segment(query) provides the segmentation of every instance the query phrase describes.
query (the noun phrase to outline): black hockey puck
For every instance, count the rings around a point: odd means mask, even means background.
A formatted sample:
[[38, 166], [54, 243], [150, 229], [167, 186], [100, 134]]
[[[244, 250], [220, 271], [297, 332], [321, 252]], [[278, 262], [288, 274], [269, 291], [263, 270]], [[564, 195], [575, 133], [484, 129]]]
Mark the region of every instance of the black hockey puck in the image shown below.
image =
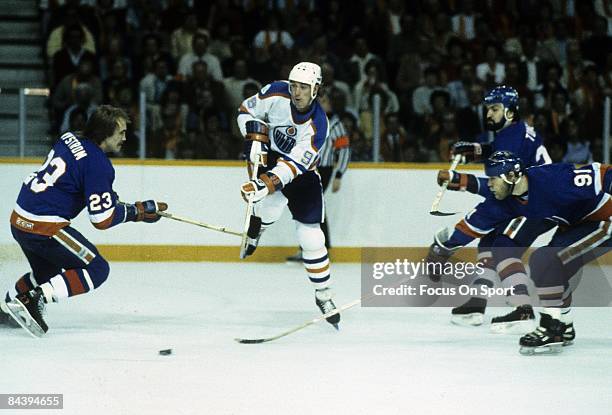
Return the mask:
[[164, 350], [159, 350], [159, 355], [165, 356], [170, 355], [174, 352], [173, 351], [172, 349], [162, 349]]

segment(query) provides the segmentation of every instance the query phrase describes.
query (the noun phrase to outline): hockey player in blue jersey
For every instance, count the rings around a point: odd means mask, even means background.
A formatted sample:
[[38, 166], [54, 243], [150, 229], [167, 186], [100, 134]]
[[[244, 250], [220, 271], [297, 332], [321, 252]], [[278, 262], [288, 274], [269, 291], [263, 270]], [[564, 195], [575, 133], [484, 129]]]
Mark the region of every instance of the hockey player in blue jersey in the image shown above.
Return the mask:
[[[459, 142], [454, 145], [452, 151], [453, 155], [461, 155], [463, 162], [480, 162], [496, 151], [510, 151], [522, 160], [528, 166], [547, 164], [551, 161], [540, 136], [534, 129], [518, 117], [518, 108], [519, 96], [514, 88], [502, 85], [494, 88], [486, 93], [483, 100], [486, 108], [486, 129], [494, 134], [492, 143]], [[509, 303], [517, 308], [508, 315], [494, 317], [491, 323], [491, 331], [498, 333], [514, 333], [522, 331], [521, 324], [529, 330], [535, 318], [531, 305], [523, 303], [524, 297], [518, 296], [509, 299]], [[523, 266], [507, 262], [500, 265], [493, 262], [493, 255], [490, 248], [495, 234], [492, 231], [490, 236], [485, 236], [478, 243], [478, 259], [483, 265], [485, 273], [473, 283], [477, 286], [484, 285], [492, 287], [497, 274], [502, 279], [514, 268]], [[438, 174], [438, 184], [449, 181], [448, 189], [466, 191], [483, 195], [487, 193], [487, 179], [442, 169]], [[487, 303], [485, 297], [474, 297], [465, 304], [453, 309], [451, 321], [460, 325], [480, 325], [484, 320], [484, 314]], [[513, 278], [518, 284], [525, 285], [526, 278], [518, 277], [519, 272]]]
[[[321, 180], [317, 170], [320, 150], [328, 136], [328, 120], [316, 97], [322, 82], [320, 65], [309, 62], [301, 62], [294, 66], [289, 74], [288, 81], [277, 81], [263, 87], [259, 93], [245, 100], [239, 110], [237, 121], [245, 140], [245, 157], [253, 164], [260, 156], [264, 163], [258, 173], [258, 178], [245, 183], [240, 187], [244, 200], [252, 199], [255, 203], [246, 254], [251, 255], [255, 250], [262, 232], [280, 218], [286, 205], [289, 209], [295, 222], [298, 242], [303, 252], [302, 260], [310, 281], [315, 289], [315, 301], [321, 312], [325, 314], [335, 309], [330, 286], [330, 263], [324, 237], [320, 224], [324, 219], [324, 204]], [[337, 328], [340, 318], [339, 313], [329, 317], [327, 321]]]
[[129, 120], [128, 116], [123, 110], [102, 104], [91, 116], [82, 134], [75, 132], [65, 132], [50, 151], [44, 164], [37, 171], [25, 177], [10, 219], [12, 235], [20, 246], [30, 265], [31, 271], [22, 276], [0, 301], [0, 308], [34, 336], [41, 336], [49, 329], [43, 318], [44, 305], [94, 290], [106, 281], [109, 274], [109, 265], [93, 245], [69, 223], [86, 207], [91, 223], [98, 229], [107, 229], [125, 222], [157, 222], [160, 218], [157, 212], [167, 210], [167, 204], [150, 200], [128, 204], [119, 201], [117, 194], [113, 190], [115, 171], [106, 153], [118, 152], [125, 141], [126, 125]]
[[[515, 257], [509, 259], [516, 263], [526, 248], [541, 234], [559, 225], [548, 247], [535, 250], [530, 259], [531, 277], [536, 287], [541, 303], [544, 307], [539, 328], [519, 339], [522, 350], [528, 353], [540, 348], [568, 344], [574, 339], [575, 334], [570, 313], [571, 295], [569, 280], [583, 265], [607, 252], [612, 246], [610, 238], [612, 231], [610, 219], [612, 215], [612, 166], [595, 163], [579, 168], [572, 164], [554, 164], [524, 168], [520, 159], [507, 152], [495, 152], [486, 163], [485, 171], [488, 176], [488, 194], [485, 200], [456, 225], [453, 233], [448, 237], [440, 232], [430, 250], [429, 260], [444, 262], [459, 248], [495, 229], [504, 229], [496, 233], [493, 247], [516, 248]], [[526, 295], [524, 289], [519, 295]]]

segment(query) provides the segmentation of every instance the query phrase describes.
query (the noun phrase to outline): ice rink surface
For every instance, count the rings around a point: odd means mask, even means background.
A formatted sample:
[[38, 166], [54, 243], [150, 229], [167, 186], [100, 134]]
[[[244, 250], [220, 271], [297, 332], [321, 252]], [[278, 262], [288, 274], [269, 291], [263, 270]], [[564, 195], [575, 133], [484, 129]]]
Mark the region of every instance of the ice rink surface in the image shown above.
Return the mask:
[[[0, 329], [0, 393], [64, 393], [63, 411], [18, 411], [14, 413], [107, 414], [480, 414], [612, 414], [612, 308], [574, 308], [577, 342], [559, 355], [527, 357], [518, 354], [518, 337], [489, 334], [488, 326], [467, 329], [450, 325], [448, 308], [354, 308], [343, 313], [340, 333], [323, 322], [271, 343], [245, 346], [232, 341], [236, 337], [258, 337], [275, 335], [317, 316], [313, 292], [300, 265], [282, 264], [140, 263], [111, 263], [111, 278], [98, 291], [48, 306], [49, 334], [43, 339], [33, 339], [20, 329]], [[333, 266], [337, 306], [360, 297], [360, 269], [358, 264]], [[26, 271], [25, 262], [5, 262], [0, 265], [0, 281], [4, 286]], [[498, 308], [489, 310], [487, 318], [507, 311]], [[172, 348], [172, 356], [159, 356], [158, 350]]]

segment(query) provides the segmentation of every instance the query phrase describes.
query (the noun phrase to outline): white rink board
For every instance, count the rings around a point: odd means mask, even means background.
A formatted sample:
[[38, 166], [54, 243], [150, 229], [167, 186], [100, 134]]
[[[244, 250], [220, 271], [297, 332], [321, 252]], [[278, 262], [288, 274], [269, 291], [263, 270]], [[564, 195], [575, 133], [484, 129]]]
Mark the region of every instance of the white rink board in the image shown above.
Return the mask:
[[[327, 192], [327, 206], [333, 244], [337, 247], [386, 246], [428, 246], [435, 231], [444, 226], [452, 226], [463, 216], [433, 217], [428, 213], [438, 188], [435, 182], [436, 170], [402, 169], [352, 169], [348, 168], [341, 191], [336, 194]], [[238, 167], [157, 166], [121, 165], [116, 167], [115, 189], [123, 200], [131, 202], [151, 198], [168, 202], [170, 212], [204, 222], [240, 230], [246, 207], [239, 194], [239, 185], [245, 180], [245, 169]], [[90, 224], [86, 215], [82, 213], [72, 224], [96, 244], [125, 245], [236, 245], [235, 237], [204, 230], [164, 219], [155, 225], [133, 224], [122, 225], [106, 231], [98, 231]], [[21, 180], [37, 167], [32, 164], [0, 164], [0, 218], [8, 219], [19, 191]], [[281, 220], [274, 225], [274, 231], [267, 232], [262, 242], [263, 246], [296, 246], [294, 224], [287, 209]], [[465, 213], [475, 206], [482, 198], [465, 192], [449, 192], [445, 196], [439, 208], [444, 211], [457, 211]], [[1, 226], [0, 231], [0, 246], [14, 243], [8, 226]]]

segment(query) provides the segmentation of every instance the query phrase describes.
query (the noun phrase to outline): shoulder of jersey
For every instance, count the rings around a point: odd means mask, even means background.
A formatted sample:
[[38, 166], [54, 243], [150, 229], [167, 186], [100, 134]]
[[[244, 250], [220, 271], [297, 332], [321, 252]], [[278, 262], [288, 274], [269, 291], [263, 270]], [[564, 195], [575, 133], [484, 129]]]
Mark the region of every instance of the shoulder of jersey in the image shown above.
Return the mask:
[[263, 99], [278, 96], [290, 99], [289, 83], [285, 81], [275, 81], [271, 83], [264, 86], [260, 91], [258, 95], [260, 99]]
[[312, 115], [312, 118], [313, 122], [317, 128], [317, 129], [328, 128], [329, 122], [329, 120], [325, 112], [318, 101], [315, 101], [315, 106], [314, 111]]

